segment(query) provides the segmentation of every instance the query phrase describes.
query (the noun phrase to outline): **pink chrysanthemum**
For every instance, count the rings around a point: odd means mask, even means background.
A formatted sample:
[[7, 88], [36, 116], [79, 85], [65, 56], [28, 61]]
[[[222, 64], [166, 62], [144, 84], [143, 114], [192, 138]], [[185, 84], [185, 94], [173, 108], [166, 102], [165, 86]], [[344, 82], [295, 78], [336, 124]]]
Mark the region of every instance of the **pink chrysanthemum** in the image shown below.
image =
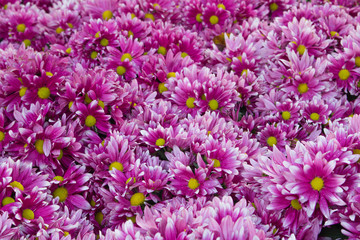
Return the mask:
[[76, 103], [76, 109], [77, 109], [76, 113], [79, 117], [83, 125], [90, 128], [95, 127], [101, 131], [106, 133], [110, 131], [111, 126], [109, 122], [110, 116], [105, 114], [104, 109], [98, 105], [98, 101], [93, 101], [87, 106], [82, 103]]

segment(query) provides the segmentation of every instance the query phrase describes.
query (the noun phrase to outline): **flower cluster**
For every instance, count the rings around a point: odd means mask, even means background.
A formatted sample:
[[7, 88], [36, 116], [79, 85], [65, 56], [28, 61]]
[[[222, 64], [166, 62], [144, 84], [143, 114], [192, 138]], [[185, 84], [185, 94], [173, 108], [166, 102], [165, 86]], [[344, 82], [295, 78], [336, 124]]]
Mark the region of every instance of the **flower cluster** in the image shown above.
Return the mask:
[[279, 239], [326, 239], [329, 228], [340, 229], [337, 237], [360, 238], [360, 20], [358, 1], [332, 0], [180, 0], [59, 0], [0, 0], [0, 239], [88, 239], [92, 240], [131, 239]]

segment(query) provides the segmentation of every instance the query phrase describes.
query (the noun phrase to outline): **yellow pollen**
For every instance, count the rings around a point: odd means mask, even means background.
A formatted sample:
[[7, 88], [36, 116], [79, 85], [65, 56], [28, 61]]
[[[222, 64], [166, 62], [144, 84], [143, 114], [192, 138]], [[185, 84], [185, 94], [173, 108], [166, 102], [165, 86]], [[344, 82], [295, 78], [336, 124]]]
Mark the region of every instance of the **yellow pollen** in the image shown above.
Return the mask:
[[301, 44], [297, 47], [297, 51], [298, 51], [300, 55], [303, 55], [306, 49], [307, 48], [303, 45]]
[[226, 8], [224, 4], [219, 4], [216, 6], [220, 9], [222, 9], [226, 10]]
[[343, 69], [339, 71], [338, 75], [341, 80], [346, 80], [350, 77], [350, 73], [347, 69]]
[[1, 131], [0, 132], [0, 142], [2, 142], [3, 141], [5, 137], [5, 133]]
[[103, 214], [102, 212], [97, 212], [95, 215], [95, 219], [99, 225], [101, 225], [103, 220], [104, 215]]
[[68, 105], [68, 106], [70, 110], [74, 102], [72, 101], [70, 101]]
[[96, 118], [94, 116], [90, 115], [88, 115], [85, 120], [85, 124], [86, 126], [91, 127], [95, 125], [96, 123]]
[[188, 108], [193, 109], [195, 107], [194, 102], [195, 102], [195, 98], [191, 97], [189, 97], [186, 101], [186, 105]]
[[15, 187], [22, 191], [24, 191], [24, 187], [23, 186], [20, 182], [16, 181], [14, 181], [9, 184], [10, 186], [15, 188]]
[[123, 66], [118, 66], [116, 70], [117, 74], [121, 76], [122, 75], [126, 73], [126, 68]]
[[53, 192], [53, 196], [54, 198], [59, 197], [59, 202], [63, 202], [67, 199], [68, 195], [68, 190], [64, 187], [60, 187], [54, 190], [56, 191]]
[[34, 219], [35, 215], [34, 217], [34, 212], [30, 209], [24, 209], [22, 213], [22, 217], [25, 219], [31, 220]]
[[227, 61], [232, 62], [232, 59], [230, 58], [226, 58], [226, 60], [229, 60]]
[[214, 15], [212, 16], [211, 16], [209, 20], [212, 25], [214, 25], [218, 23], [219, 22], [219, 18], [215, 15]]
[[185, 52], [182, 52], [181, 55], [182, 58], [184, 58], [189, 55]]
[[128, 32], [128, 37], [133, 36], [134, 36], [134, 34], [130, 29]]
[[202, 14], [200, 13], [199, 12], [196, 16], [196, 21], [200, 23], [203, 21], [202, 18]]
[[213, 167], [220, 167], [221, 165], [220, 161], [217, 159], [212, 159], [213, 163], [214, 161]]
[[105, 47], [109, 45], [109, 41], [105, 38], [104, 38], [100, 41], [100, 45], [104, 46]]
[[90, 204], [93, 208], [96, 204], [96, 202], [92, 199], [91, 198]]
[[353, 154], [360, 154], [360, 149], [353, 149]]
[[8, 7], [8, 5], [6, 3], [4, 6], [5, 11]]
[[277, 10], [278, 10], [279, 7], [278, 4], [275, 3], [271, 3], [269, 7], [272, 12], [273, 12]]
[[69, 232], [65, 231], [64, 232], [64, 237], [68, 236], [69, 234]]
[[25, 39], [26, 40], [23, 40], [24, 45], [25, 43], [25, 47], [29, 47], [31, 44], [31, 40], [27, 39]]
[[126, 53], [122, 55], [121, 60], [123, 63], [127, 58], [130, 62], [132, 59], [132, 58], [131, 54], [127, 53]]
[[319, 191], [324, 187], [324, 183], [323, 179], [319, 177], [315, 177], [310, 183], [312, 188], [317, 191]]
[[92, 102], [92, 98], [91, 100], [87, 93], [86, 92], [84, 99], [84, 101], [87, 105], [88, 104]]
[[99, 100], [98, 101], [98, 105], [102, 108], [104, 109], [105, 106], [103, 101]]
[[18, 24], [16, 28], [18, 32], [24, 33], [26, 29], [26, 25], [24, 24]]
[[162, 92], [168, 91], [168, 89], [165, 85], [165, 83], [161, 83], [158, 85], [158, 89], [159, 93], [164, 93]]
[[102, 17], [104, 20], [108, 20], [112, 18], [113, 17], [113, 13], [109, 10], [107, 10], [103, 12]]
[[71, 48], [67, 48], [65, 52], [68, 54], [70, 54], [72, 50]]
[[37, 93], [39, 98], [44, 99], [46, 99], [50, 97], [50, 89], [47, 87], [42, 87], [40, 88], [39, 88]]
[[126, 181], [125, 183], [127, 184], [130, 183], [130, 182], [132, 179], [135, 184], [136, 180], [135, 177], [129, 177]]
[[145, 19], [152, 19], [150, 20], [155, 21], [154, 15], [150, 13], [146, 13], [148, 14], [145, 14]]
[[36, 140], [35, 145], [35, 147], [38, 153], [40, 154], [44, 154], [43, 146], [44, 142], [45, 141], [41, 139], [37, 139], [39, 140]]
[[59, 34], [65, 30], [60, 27], [59, 27], [56, 29], [56, 33]]
[[2, 206], [4, 206], [15, 202], [15, 200], [11, 197], [7, 197], [3, 198], [2, 202]]
[[155, 8], [161, 8], [159, 4], [158, 3], [154, 3], [153, 6]]
[[98, 55], [99, 54], [95, 51], [92, 51], [90, 55], [91, 59], [96, 59]]
[[100, 31], [99, 31], [95, 34], [95, 38], [99, 38], [100, 36]]
[[167, 49], [165, 47], [161, 46], [159, 47], [157, 52], [160, 54], [164, 55], [165, 56], [167, 52]]
[[267, 142], [268, 146], [272, 147], [272, 146], [277, 144], [277, 140], [276, 137], [272, 136], [270, 136], [267, 140]]
[[134, 206], [138, 206], [144, 203], [145, 199], [145, 197], [143, 193], [137, 193], [133, 194], [130, 200], [131, 205]]
[[309, 91], [307, 90], [309, 89], [307, 84], [306, 83], [302, 83], [298, 85], [298, 88], [297, 88], [300, 94], [303, 94]]
[[165, 140], [166, 139], [161, 138], [157, 139], [155, 145], [159, 146], [163, 146], [165, 144]]
[[134, 19], [136, 16], [134, 13], [131, 13], [131, 19]]
[[62, 176], [56, 176], [52, 179], [60, 182], [64, 181], [64, 178]]
[[331, 31], [330, 34], [332, 37], [337, 36], [339, 36], [338, 32], [334, 31]]
[[219, 106], [218, 101], [214, 99], [210, 100], [208, 104], [211, 110], [217, 110]]
[[356, 56], [358, 57], [355, 57], [355, 65], [358, 67], [360, 67], [360, 56]]
[[310, 118], [314, 121], [318, 121], [320, 116], [319, 115], [318, 113], [312, 113], [310, 116]]
[[302, 207], [298, 200], [299, 199], [294, 199], [291, 201], [291, 205], [294, 209], [298, 210], [302, 209]]
[[289, 111], [285, 111], [281, 113], [282, 118], [285, 120], [289, 120], [291, 117], [291, 113]]
[[73, 28], [74, 27], [72, 23], [67, 23], [67, 24], [69, 28]]
[[200, 185], [197, 179], [191, 178], [188, 183], [188, 187], [191, 189], [193, 189], [193, 190], [198, 188]]
[[112, 163], [111, 163], [109, 167], [109, 170], [118, 169], [116, 170], [123, 171], [124, 168], [122, 163], [116, 161]]
[[172, 77], [176, 77], [176, 73], [174, 72], [169, 72], [167, 75], [167, 77], [168, 79]]
[[47, 75], [45, 76], [52, 77], [53, 75], [53, 73], [49, 72], [44, 73]]

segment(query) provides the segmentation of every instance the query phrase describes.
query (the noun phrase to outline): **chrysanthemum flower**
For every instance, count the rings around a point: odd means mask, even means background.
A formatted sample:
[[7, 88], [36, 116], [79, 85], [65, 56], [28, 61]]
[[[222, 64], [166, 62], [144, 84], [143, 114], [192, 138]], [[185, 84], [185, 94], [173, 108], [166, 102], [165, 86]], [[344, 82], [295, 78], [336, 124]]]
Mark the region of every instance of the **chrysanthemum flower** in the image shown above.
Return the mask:
[[117, 16], [117, 12], [119, 5], [119, 1], [117, 0], [108, 0], [104, 1], [100, 0], [87, 0], [84, 7], [84, 13], [91, 16], [91, 17], [95, 19], [99, 18], [104, 20], [106, 21], [111, 19], [116, 16]]
[[280, 149], [284, 149], [286, 142], [287, 139], [285, 139], [286, 133], [287, 132], [283, 132], [279, 126], [277, 126], [266, 124], [265, 129], [260, 132], [258, 136], [259, 142], [263, 144], [263, 146], [267, 146], [270, 149], [272, 149], [274, 145], [275, 146]]
[[160, 125], [159, 125], [155, 128], [150, 128], [146, 130], [141, 130], [140, 132], [142, 136], [142, 141], [146, 144], [150, 146], [155, 150], [159, 150], [165, 147], [169, 144], [169, 140], [170, 136], [169, 132], [172, 128], [171, 126], [170, 129], [166, 129]]
[[82, 103], [76, 103], [76, 107], [77, 109], [76, 113], [79, 117], [81, 121], [84, 126], [91, 128], [95, 126], [98, 129], [103, 132], [109, 132], [109, 131], [111, 127], [110, 123], [108, 121], [110, 118], [110, 116], [105, 114], [104, 109], [100, 106], [98, 105], [98, 101], [93, 101], [87, 106]]
[[309, 123], [310, 122], [317, 124], [326, 124], [330, 115], [330, 111], [324, 101], [322, 101], [318, 99], [314, 99], [314, 100], [308, 103], [304, 106], [303, 107], [304, 110], [302, 114], [306, 119]]
[[204, 6], [203, 15], [203, 20], [205, 25], [210, 28], [214, 28], [216, 24], [223, 25], [224, 25], [230, 15], [229, 11], [224, 10], [223, 8], [219, 8], [216, 4], [212, 3], [208, 3]]
[[116, 17], [115, 21], [116, 21], [119, 30], [125, 37], [129, 37], [133, 36], [133, 39], [138, 39], [141, 41], [145, 39], [150, 33], [151, 32], [151, 28], [147, 23], [142, 21], [138, 18], [134, 17], [133, 15], [129, 13], [125, 14], [121, 13], [123, 14], [120, 14], [120, 17]]
[[90, 203], [85, 199], [83, 195], [82, 195], [84, 191], [88, 190], [87, 183], [91, 177], [91, 173], [85, 173], [85, 167], [73, 164], [67, 170], [63, 176], [57, 176], [53, 177], [53, 180], [51, 188], [52, 194], [54, 198], [58, 198], [59, 203], [62, 203], [71, 208], [71, 209], [78, 208], [87, 210], [91, 208]]

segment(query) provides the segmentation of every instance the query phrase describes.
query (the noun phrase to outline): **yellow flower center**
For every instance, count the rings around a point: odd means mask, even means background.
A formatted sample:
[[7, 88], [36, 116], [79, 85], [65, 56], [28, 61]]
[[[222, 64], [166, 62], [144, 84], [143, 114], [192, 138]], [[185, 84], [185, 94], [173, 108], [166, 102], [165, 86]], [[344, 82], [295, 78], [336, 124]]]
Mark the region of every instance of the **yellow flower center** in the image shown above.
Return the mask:
[[291, 205], [294, 209], [298, 210], [302, 209], [302, 207], [298, 200], [299, 199], [294, 199], [291, 201]]
[[343, 69], [339, 71], [338, 75], [341, 80], [346, 80], [350, 77], [350, 73], [347, 69]]
[[203, 21], [202, 18], [202, 14], [200, 13], [199, 12], [196, 16], [196, 21], [200, 23]]
[[64, 187], [60, 187], [54, 190], [56, 191], [53, 192], [53, 196], [54, 198], [59, 197], [59, 201], [62, 202], [63, 202], [67, 199], [68, 195], [68, 190]]
[[353, 154], [360, 154], [360, 149], [353, 149]]
[[52, 77], [53, 75], [53, 73], [48, 71], [49, 72], [44, 73], [47, 75], [45, 76]]
[[155, 8], [161, 8], [159, 4], [158, 3], [154, 3], [153, 6]]
[[100, 36], [100, 31], [99, 31], [95, 34], [95, 38], [99, 38]]
[[134, 33], [130, 30], [128, 30], [128, 37], [133, 36], [134, 36]]
[[31, 220], [34, 219], [35, 215], [34, 217], [34, 212], [30, 209], [24, 209], [22, 213], [22, 217], [25, 219]]
[[332, 37], [337, 36], [339, 36], [338, 32], [334, 31], [331, 31], [330, 34]]
[[60, 27], [59, 27], [56, 29], [56, 33], [59, 34], [65, 30]]
[[31, 40], [27, 39], [25, 39], [26, 40], [23, 40], [24, 45], [25, 43], [25, 47], [29, 47], [31, 44]]
[[314, 121], [318, 121], [320, 116], [319, 115], [318, 113], [312, 113], [310, 116], [310, 118]]
[[157, 52], [160, 54], [161, 54], [165, 56], [167, 52], [166, 48], [162, 46], [159, 47]]
[[319, 177], [315, 177], [311, 182], [311, 184], [310, 182], [312, 188], [317, 191], [319, 191], [324, 187], [324, 183], [323, 179]]
[[272, 146], [277, 144], [277, 140], [276, 137], [272, 136], [270, 136], [267, 140], [267, 142], [268, 146], [272, 147]]
[[37, 93], [39, 98], [44, 99], [46, 99], [50, 97], [50, 89], [47, 87], [42, 87], [40, 88], [39, 88]]
[[278, 10], [279, 7], [278, 4], [275, 3], [271, 3], [269, 7], [272, 12], [273, 12], [277, 10]]
[[69, 232], [65, 231], [64, 232], [64, 237], [68, 236], [69, 234]]
[[189, 97], [186, 101], [186, 105], [188, 108], [193, 109], [195, 107], [194, 102], [195, 102], [195, 98], [191, 97]]
[[122, 75], [126, 73], [126, 68], [123, 66], [118, 66], [116, 70], [117, 74], [121, 76]]
[[24, 96], [27, 90], [27, 87], [24, 87], [20, 88], [19, 92], [19, 96], [22, 97]]
[[189, 55], [185, 52], [182, 52], [181, 55], [182, 58], [184, 58]]
[[282, 118], [285, 120], [289, 120], [291, 117], [291, 113], [288, 111], [283, 111], [281, 114]]
[[84, 101], [87, 105], [88, 104], [92, 102], [92, 98], [91, 100], [87, 93], [86, 92], [84, 99]]
[[303, 45], [301, 44], [297, 47], [297, 51], [298, 51], [300, 55], [303, 55], [306, 49], [307, 48]]
[[72, 50], [72, 48], [67, 48], [65, 52], [68, 54], [70, 54]]
[[5, 133], [1, 131], [0, 132], [0, 142], [2, 142], [3, 141], [5, 137]]
[[18, 24], [16, 28], [18, 32], [22, 32], [21, 33], [25, 32], [26, 28], [26, 25], [24, 24]]
[[358, 67], [360, 67], [360, 56], [356, 56], [358, 57], [355, 57], [355, 65]]
[[138, 206], [144, 203], [145, 199], [145, 195], [142, 193], [137, 193], [133, 194], [130, 200], [131, 205], [134, 206]]
[[96, 118], [94, 116], [90, 115], [88, 115], [85, 120], [85, 124], [86, 126], [91, 127], [95, 125], [96, 123]]
[[217, 110], [219, 106], [218, 101], [214, 99], [210, 100], [208, 104], [211, 110]]
[[165, 144], [165, 140], [166, 139], [161, 138], [157, 139], [155, 145], [159, 146], [163, 146]]
[[166, 88], [165, 83], [161, 83], [158, 85], [158, 89], [159, 93], [164, 93], [162, 92], [168, 91], [167, 86]]
[[4, 206], [15, 202], [15, 200], [11, 197], [7, 197], [3, 198], [2, 202], [2, 206]]
[[41, 139], [37, 139], [39, 140], [36, 140], [35, 145], [35, 147], [38, 153], [40, 154], [44, 154], [43, 146], [44, 142], [45, 141]]
[[132, 58], [131, 54], [127, 53], [126, 53], [122, 55], [121, 60], [123, 63], [127, 58], [130, 62], [132, 59]]
[[103, 12], [102, 17], [104, 20], [108, 20], [112, 18], [113, 17], [113, 13], [109, 10], [107, 10]]
[[72, 23], [67, 23], [67, 24], [69, 28], [73, 28], [74, 27]]
[[92, 51], [90, 55], [91, 59], [93, 59], [97, 58], [98, 54], [96, 51]]
[[105, 106], [103, 101], [99, 100], [98, 101], [98, 105], [102, 108], [104, 109]]
[[103, 213], [100, 211], [99, 213], [98, 211], [95, 215], [95, 219], [100, 226], [103, 220], [103, 216], [104, 217]]
[[225, 5], [220, 3], [221, 4], [219, 4], [216, 6], [220, 9], [222, 9], [226, 10], [226, 9]]
[[16, 181], [14, 181], [9, 184], [11, 187], [17, 188], [22, 191], [24, 191], [24, 187], [23, 186], [20, 182]]
[[174, 72], [169, 72], [167, 75], [167, 77], [168, 79], [172, 77], [176, 77], [176, 73]]
[[126, 217], [127, 220], [130, 220], [134, 223], [136, 223], [136, 216], [131, 216], [133, 217]]
[[106, 38], [102, 38], [104, 39], [101, 39], [100, 44], [101, 45], [105, 47], [109, 45], [109, 42]]
[[68, 106], [70, 110], [74, 102], [72, 101], [70, 101], [68, 105]]
[[212, 16], [211, 16], [209, 20], [212, 25], [214, 25], [218, 23], [219, 22], [219, 18], [215, 15], [214, 15]]
[[62, 176], [56, 176], [52, 179], [60, 182], [64, 181], [64, 178]]
[[152, 19], [150, 20], [155, 21], [155, 18], [153, 14], [149, 13], [148, 13], [146, 14], [145, 15], [145, 19]]
[[306, 83], [302, 83], [298, 85], [298, 90], [300, 94], [303, 94], [309, 91], [307, 90], [309, 89], [307, 84]]
[[124, 168], [122, 163], [116, 161], [112, 163], [111, 163], [109, 167], [109, 170], [118, 169], [116, 170], [123, 171]]
[[214, 161], [213, 167], [220, 167], [221, 165], [220, 161], [217, 159], [212, 159], [213, 163]]
[[198, 188], [200, 184], [199, 183], [197, 179], [191, 178], [188, 182], [188, 186], [189, 188], [194, 190], [194, 189]]

